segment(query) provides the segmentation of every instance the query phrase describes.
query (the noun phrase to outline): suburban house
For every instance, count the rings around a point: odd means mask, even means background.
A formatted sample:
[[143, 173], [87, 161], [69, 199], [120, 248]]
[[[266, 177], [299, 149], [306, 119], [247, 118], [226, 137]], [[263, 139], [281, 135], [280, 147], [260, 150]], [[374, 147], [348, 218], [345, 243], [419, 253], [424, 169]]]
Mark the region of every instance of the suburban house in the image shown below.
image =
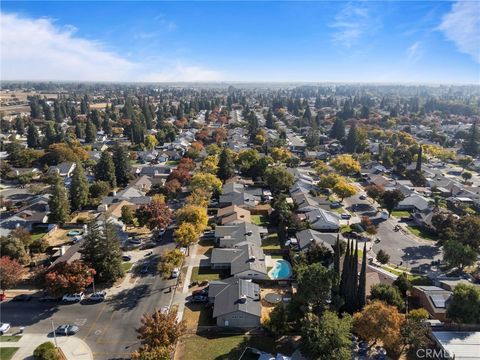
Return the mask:
[[35, 197], [26, 205], [13, 215], [0, 222], [0, 232], [2, 236], [7, 236], [11, 231], [18, 227], [22, 227], [29, 231], [32, 231], [34, 227], [41, 226], [46, 226], [48, 222], [49, 207], [48, 203], [50, 195], [40, 195]]
[[310, 223], [311, 228], [315, 230], [329, 232], [338, 232], [340, 228], [340, 223], [338, 215], [332, 212], [322, 209], [315, 209], [315, 210], [305, 213], [306, 220]]
[[152, 186], [152, 179], [145, 175], [143, 176], [141, 176], [133, 180], [130, 184], [130, 186], [134, 187], [144, 192], [148, 192]]
[[222, 225], [232, 225], [244, 222], [247, 223], [251, 223], [251, 215], [249, 211], [240, 207], [236, 205], [231, 205], [224, 208], [219, 209], [217, 213], [217, 222]]
[[[323, 245], [329, 249], [333, 251], [337, 238], [338, 234], [332, 233], [322, 233], [315, 230], [310, 229], [306, 229], [296, 233], [295, 236], [297, 240], [298, 250], [305, 251], [314, 243], [321, 245]], [[343, 236], [339, 238], [343, 241]]]
[[57, 174], [64, 178], [68, 178], [71, 177], [76, 166], [76, 163], [72, 162], [63, 162], [55, 166], [51, 166], [48, 170], [49, 175], [50, 174]]
[[213, 304], [213, 316], [216, 320], [217, 326], [227, 327], [250, 328], [260, 326], [261, 318], [260, 289], [259, 285], [247, 280], [235, 278], [228, 278], [228, 279], [216, 281], [210, 283], [208, 296]]
[[250, 243], [245, 243], [245, 244], [232, 248], [214, 248], [212, 251], [210, 262], [212, 269], [230, 269], [230, 274], [235, 277], [253, 279], [264, 279], [268, 278], [267, 273], [267, 269], [265, 261], [265, 257], [262, 248]]
[[304, 213], [310, 212], [315, 210], [323, 206], [327, 207], [331, 204], [327, 199], [315, 198], [307, 192], [298, 192], [291, 195], [293, 200], [297, 206], [297, 212]]
[[411, 195], [406, 197], [404, 200], [400, 201], [396, 207], [396, 210], [419, 211], [423, 211], [425, 210], [429, 207], [429, 203], [427, 199], [417, 194], [413, 194]]
[[219, 203], [220, 207], [223, 207], [231, 205], [237, 205], [246, 208], [250, 208], [254, 207], [260, 201], [261, 195], [254, 194], [252, 191], [247, 191], [246, 187], [242, 184], [238, 183], [225, 183], [222, 189], [222, 194], [219, 198]]
[[219, 247], [226, 247], [231, 248], [246, 242], [254, 244], [260, 248], [262, 244], [261, 234], [267, 232], [267, 230], [258, 226], [257, 225], [245, 222], [241, 222], [233, 225], [217, 226], [215, 229], [215, 235], [216, 241]]
[[446, 321], [446, 315], [447, 303], [451, 296], [452, 292], [436, 286], [414, 286], [412, 292], [412, 296], [418, 298], [420, 305], [428, 311], [432, 318], [442, 321]]
[[131, 203], [136, 205], [140, 205], [147, 204], [151, 202], [151, 197], [145, 195], [142, 191], [135, 187], [130, 186], [117, 193], [114, 192], [113, 195], [104, 197], [102, 200], [102, 204], [98, 206], [98, 211], [106, 211], [110, 205], [121, 202], [122, 200], [126, 200]]

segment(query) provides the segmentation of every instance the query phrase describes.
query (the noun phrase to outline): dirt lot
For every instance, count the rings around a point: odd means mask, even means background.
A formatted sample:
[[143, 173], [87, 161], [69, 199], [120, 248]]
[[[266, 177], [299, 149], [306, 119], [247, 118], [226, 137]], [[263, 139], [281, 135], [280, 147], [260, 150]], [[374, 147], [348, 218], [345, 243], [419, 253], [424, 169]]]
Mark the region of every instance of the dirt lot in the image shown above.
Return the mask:
[[268, 318], [270, 313], [273, 309], [275, 305], [273, 304], [268, 303], [264, 298], [266, 294], [271, 293], [275, 293], [280, 295], [283, 297], [291, 297], [292, 296], [291, 291], [289, 287], [275, 286], [269, 287], [261, 286], [260, 294], [261, 298], [262, 310], [262, 321], [267, 318]]

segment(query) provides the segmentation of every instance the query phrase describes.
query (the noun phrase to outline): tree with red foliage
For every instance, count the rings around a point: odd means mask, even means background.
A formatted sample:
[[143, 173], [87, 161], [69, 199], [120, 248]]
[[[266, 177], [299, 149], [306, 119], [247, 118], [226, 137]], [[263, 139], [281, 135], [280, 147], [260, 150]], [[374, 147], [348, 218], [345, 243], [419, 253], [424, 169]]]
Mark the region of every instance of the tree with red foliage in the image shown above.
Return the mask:
[[175, 178], [173, 178], [165, 183], [164, 187], [167, 194], [174, 196], [181, 187], [181, 183]]
[[173, 214], [169, 207], [165, 203], [164, 199], [161, 197], [155, 196], [150, 203], [142, 206], [136, 210], [136, 216], [138, 220], [140, 225], [144, 226], [144, 225], [148, 226], [150, 230], [166, 228], [172, 221]]
[[190, 171], [194, 170], [196, 166], [194, 162], [191, 158], [185, 157], [183, 157], [179, 162], [177, 169], [180, 168], [188, 170], [186, 171]]
[[23, 276], [25, 273], [25, 269], [17, 260], [11, 259], [6, 256], [0, 257], [0, 288], [4, 291], [11, 288], [15, 286], [21, 281]]
[[69, 293], [76, 293], [84, 291], [86, 287], [90, 285], [93, 281], [93, 277], [96, 273], [94, 269], [89, 267], [79, 260], [75, 260], [70, 263], [66, 262], [61, 262], [53, 266], [45, 275], [45, 284], [48, 292], [54, 296], [60, 296]]

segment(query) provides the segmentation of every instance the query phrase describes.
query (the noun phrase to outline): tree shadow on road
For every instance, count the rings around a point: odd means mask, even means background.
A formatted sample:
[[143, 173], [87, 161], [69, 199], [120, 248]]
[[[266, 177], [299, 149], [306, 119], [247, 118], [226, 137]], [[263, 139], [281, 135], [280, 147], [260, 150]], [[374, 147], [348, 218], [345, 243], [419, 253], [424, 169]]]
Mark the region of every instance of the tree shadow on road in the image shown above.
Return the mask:
[[109, 301], [112, 306], [114, 310], [118, 311], [122, 310], [127, 311], [131, 311], [137, 306], [141, 299], [150, 295], [150, 286], [146, 284], [142, 284], [130, 289], [123, 290], [117, 294], [112, 298]]
[[428, 259], [432, 259], [436, 256], [440, 254], [440, 248], [437, 246], [431, 245], [422, 245], [418, 246], [412, 247], [407, 247], [403, 249], [404, 255], [402, 255], [402, 260], [407, 261], [412, 261], [423, 259], [421, 260]]

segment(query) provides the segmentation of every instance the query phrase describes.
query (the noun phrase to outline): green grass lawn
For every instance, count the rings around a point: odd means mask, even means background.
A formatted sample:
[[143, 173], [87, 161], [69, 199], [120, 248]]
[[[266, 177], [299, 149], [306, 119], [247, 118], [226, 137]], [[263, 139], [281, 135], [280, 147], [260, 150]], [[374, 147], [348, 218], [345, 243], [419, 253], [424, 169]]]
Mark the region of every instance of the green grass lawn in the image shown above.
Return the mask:
[[396, 211], [392, 211], [391, 215], [396, 217], [399, 218], [403, 217], [407, 217], [407, 218], [411, 216], [411, 213], [408, 211], [402, 211], [398, 210]]
[[168, 161], [164, 164], [171, 166], [178, 165], [179, 163], [179, 161], [173, 160], [172, 161]]
[[341, 225], [340, 231], [342, 232], [340, 233], [350, 232], [352, 229], [350, 225]]
[[[409, 274], [408, 276], [407, 274], [407, 278], [412, 284], [413, 285], [431, 285], [432, 281], [427, 277], [419, 275], [413, 274]], [[392, 269], [388, 267], [382, 265], [382, 269], [391, 273], [395, 275], [400, 276], [404, 271], [400, 269]]]
[[46, 232], [35, 230], [31, 233], [31, 237], [32, 241], [38, 240], [39, 239], [46, 235]]
[[21, 336], [0, 336], [0, 342], [18, 342], [21, 338]]
[[0, 347], [0, 360], [10, 360], [19, 348], [15, 347]]
[[262, 240], [262, 249], [267, 250], [279, 250], [281, 247], [278, 238], [278, 234], [274, 233], [276, 234], [268, 234], [268, 236], [263, 239]]
[[417, 226], [407, 226], [407, 229], [413, 234], [424, 239], [430, 240], [434, 240], [434, 241], [438, 240], [438, 237], [425, 231], [421, 228]]
[[194, 281], [215, 280], [219, 280], [228, 276], [228, 271], [213, 270], [208, 267], [193, 267], [192, 272], [191, 280]]
[[330, 208], [329, 210], [336, 213], [340, 214], [345, 213], [345, 209], [342, 207], [338, 207], [340, 208]]
[[268, 216], [262, 215], [251, 215], [251, 217], [252, 223], [253, 223], [259, 226], [268, 226], [269, 224], [269, 220]]
[[124, 271], [124, 272], [128, 272], [132, 267], [133, 265], [133, 263], [129, 262], [124, 262], [122, 263], [122, 267]]
[[260, 350], [275, 354], [280, 351], [284, 354], [291, 354], [292, 349], [283, 349], [277, 346], [274, 339], [271, 337], [259, 335], [252, 336], [242, 335], [235, 335], [229, 336], [225, 335], [221, 335], [205, 337], [198, 335], [192, 335], [181, 339], [185, 344], [185, 349], [182, 359], [187, 360], [222, 360], [239, 359], [239, 358], [247, 346], [256, 348]]

